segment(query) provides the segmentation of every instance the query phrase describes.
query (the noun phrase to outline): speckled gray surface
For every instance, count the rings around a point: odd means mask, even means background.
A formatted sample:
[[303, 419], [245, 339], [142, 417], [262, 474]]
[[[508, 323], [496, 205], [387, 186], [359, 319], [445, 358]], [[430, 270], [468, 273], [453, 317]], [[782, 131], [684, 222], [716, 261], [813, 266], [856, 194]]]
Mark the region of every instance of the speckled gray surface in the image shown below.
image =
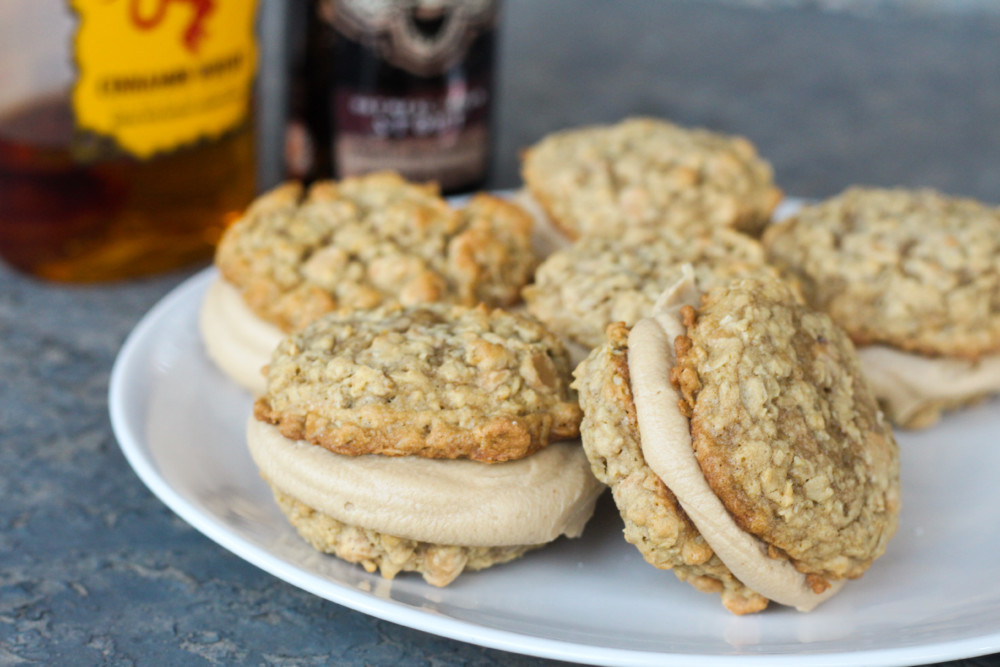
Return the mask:
[[[0, 665], [389, 665], [536, 665], [552, 663], [442, 639], [365, 616], [299, 591], [233, 556], [179, 520], [147, 490], [129, 468], [111, 435], [106, 398], [109, 370], [122, 341], [141, 315], [189, 273], [111, 286], [69, 287], [41, 284], [0, 268], [0, 563]], [[712, 3], [508, 1], [494, 186], [517, 185], [516, 150], [556, 128], [643, 112], [750, 136], [775, 164], [780, 183], [794, 195], [826, 196], [853, 182], [930, 186], [1000, 202], [1000, 16], [964, 13], [941, 16], [883, 13], [875, 17], [826, 13], [810, 7], [764, 11]], [[1000, 665], [994, 657], [963, 663]]]

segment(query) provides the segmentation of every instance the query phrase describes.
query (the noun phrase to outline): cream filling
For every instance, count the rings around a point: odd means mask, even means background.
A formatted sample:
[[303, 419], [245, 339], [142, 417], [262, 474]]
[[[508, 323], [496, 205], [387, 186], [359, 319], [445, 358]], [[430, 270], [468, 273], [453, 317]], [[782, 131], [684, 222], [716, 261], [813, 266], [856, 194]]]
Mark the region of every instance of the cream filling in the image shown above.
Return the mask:
[[436, 544], [484, 547], [546, 544], [560, 536], [579, 537], [604, 486], [595, 479], [579, 442], [554, 443], [525, 458], [504, 463], [488, 464], [465, 460], [445, 460], [416, 457], [342, 456], [304, 441], [293, 441], [283, 437], [276, 427], [250, 418], [246, 429], [250, 452], [263, 477], [280, 489], [305, 504], [344, 523], [399, 537]]
[[895, 421], [905, 424], [927, 408], [939, 403], [956, 402], [991, 393], [1000, 392], [1000, 355], [985, 357], [974, 362], [960, 359], [935, 358], [904, 352], [887, 346], [875, 345], [857, 348], [858, 354], [865, 374], [878, 398], [885, 402]]
[[699, 296], [689, 264], [685, 265], [683, 277], [662, 295], [654, 308], [652, 317], [641, 320], [633, 327], [628, 340], [628, 360], [643, 455], [648, 465], [674, 494], [682, 507], [706, 541], [732, 573], [747, 587], [771, 600], [804, 611], [809, 611], [839, 590], [843, 582], [837, 580], [822, 594], [813, 593], [804, 576], [786, 560], [769, 558], [764, 542], [740, 528], [707, 483], [693, 451], [689, 421], [678, 408], [680, 396], [669, 382], [669, 373], [674, 361], [673, 340], [686, 332], [678, 312], [684, 304], [697, 305]]
[[211, 283], [207, 290], [200, 309], [199, 326], [206, 351], [211, 360], [228, 376], [255, 395], [262, 395], [266, 389], [266, 381], [262, 370], [269, 362], [273, 351], [284, 337], [283, 332], [277, 327], [256, 316], [246, 304], [235, 287], [220, 277]]

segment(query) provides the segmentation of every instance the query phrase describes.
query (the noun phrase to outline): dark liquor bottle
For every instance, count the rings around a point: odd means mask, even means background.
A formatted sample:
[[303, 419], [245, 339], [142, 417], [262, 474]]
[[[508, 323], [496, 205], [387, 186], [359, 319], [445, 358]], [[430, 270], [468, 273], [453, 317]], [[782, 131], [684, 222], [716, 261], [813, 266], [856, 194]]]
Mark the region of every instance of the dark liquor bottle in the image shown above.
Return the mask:
[[481, 188], [487, 176], [491, 145], [490, 128], [498, 2], [489, 0], [323, 0], [318, 5], [319, 22], [325, 33], [318, 36], [319, 46], [313, 50], [314, 84], [326, 93], [318, 98], [326, 110], [326, 121], [317, 118], [313, 124], [318, 142], [329, 142], [332, 174], [338, 178], [381, 170], [394, 170], [414, 181], [437, 181], [447, 194]]

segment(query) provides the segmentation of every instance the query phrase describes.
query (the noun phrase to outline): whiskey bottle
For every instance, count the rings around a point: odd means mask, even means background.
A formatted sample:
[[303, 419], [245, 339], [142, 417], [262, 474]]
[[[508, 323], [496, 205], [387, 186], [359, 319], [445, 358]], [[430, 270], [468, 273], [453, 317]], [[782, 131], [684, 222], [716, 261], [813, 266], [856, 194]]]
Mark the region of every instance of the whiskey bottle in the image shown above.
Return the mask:
[[255, 2], [251, 0], [76, 0], [66, 1], [6, 0], [0, 6], [0, 137], [0, 257], [14, 268], [45, 278], [62, 281], [96, 281], [148, 274], [207, 259], [223, 230], [254, 196], [255, 180], [252, 86], [256, 69]]
[[314, 113], [313, 127], [318, 140], [328, 145], [332, 175], [338, 178], [380, 170], [394, 170], [414, 181], [437, 181], [447, 194], [481, 188], [488, 174], [491, 142], [491, 115], [498, 8], [498, 3], [492, 0], [318, 0], [317, 15], [322, 29], [313, 36], [319, 43], [310, 50], [314, 92], [325, 113]]

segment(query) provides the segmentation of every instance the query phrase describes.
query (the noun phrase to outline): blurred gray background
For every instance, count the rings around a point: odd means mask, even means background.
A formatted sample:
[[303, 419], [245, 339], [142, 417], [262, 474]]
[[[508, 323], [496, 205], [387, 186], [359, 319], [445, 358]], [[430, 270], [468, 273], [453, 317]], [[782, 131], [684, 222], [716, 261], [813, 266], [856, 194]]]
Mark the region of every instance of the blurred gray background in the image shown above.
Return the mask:
[[827, 197], [852, 184], [926, 186], [1000, 203], [1000, 2], [993, 0], [739, 0], [588, 2], [577, 0], [508, 0], [503, 30], [495, 168], [495, 184], [508, 188], [518, 183], [517, 152], [552, 130], [583, 123], [611, 122], [632, 114], [648, 114], [749, 137], [775, 166], [777, 180], [789, 195]]

